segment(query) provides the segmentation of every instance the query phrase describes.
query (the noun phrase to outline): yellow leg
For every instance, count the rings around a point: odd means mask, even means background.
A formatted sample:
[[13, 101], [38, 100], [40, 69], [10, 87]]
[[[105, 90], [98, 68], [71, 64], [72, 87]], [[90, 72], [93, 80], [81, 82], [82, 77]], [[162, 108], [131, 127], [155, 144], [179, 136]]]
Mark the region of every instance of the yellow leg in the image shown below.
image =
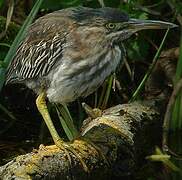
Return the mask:
[[81, 156], [68, 144], [63, 141], [59, 136], [56, 130], [52, 121], [49, 113], [48, 110], [46, 103], [45, 97], [46, 97], [45, 93], [43, 92], [37, 97], [36, 102], [37, 107], [43, 118], [50, 132], [54, 142], [56, 146], [57, 146], [62, 149], [64, 149], [67, 156], [69, 160], [69, 161], [71, 165], [71, 158], [68, 151], [72, 152], [80, 161], [85, 171], [87, 172], [89, 171], [87, 166], [84, 161], [83, 161]]
[[64, 149], [67, 156], [69, 160], [69, 161], [71, 165], [71, 158], [66, 148], [67, 145], [66, 144], [59, 136], [56, 130], [52, 121], [47, 107], [45, 98], [46, 96], [44, 92], [43, 92], [37, 97], [36, 102], [37, 107], [45, 122], [48, 128], [51, 135], [56, 146], [62, 149]]
[[42, 93], [37, 97], [36, 102], [37, 107], [43, 118], [50, 132], [52, 137], [55, 144], [59, 146], [61, 142], [62, 143], [64, 142], [59, 136], [56, 130], [49, 114], [48, 109], [46, 103], [45, 96], [46, 98], [45, 93]]

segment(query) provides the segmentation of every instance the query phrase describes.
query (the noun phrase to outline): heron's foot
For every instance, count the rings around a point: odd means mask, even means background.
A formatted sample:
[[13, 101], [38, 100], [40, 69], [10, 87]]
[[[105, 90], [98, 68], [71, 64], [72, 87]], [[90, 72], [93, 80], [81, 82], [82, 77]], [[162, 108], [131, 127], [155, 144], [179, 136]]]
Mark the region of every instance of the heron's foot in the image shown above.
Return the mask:
[[83, 154], [81, 153], [81, 149], [80, 148], [79, 152], [76, 152], [79, 150], [75, 150], [75, 149], [71, 144], [71, 143], [64, 142], [62, 139], [57, 139], [59, 140], [54, 141], [56, 146], [63, 150], [64, 150], [65, 153], [68, 158], [70, 164], [70, 166], [72, 162], [71, 158], [72, 160], [70, 153], [72, 153], [80, 162], [85, 172], [89, 172], [89, 171], [88, 167], [80, 154]]
[[82, 103], [82, 107], [83, 107], [85, 111], [88, 115], [89, 116], [94, 119], [98, 117], [102, 116], [102, 110], [98, 109], [100, 108], [95, 108], [93, 109], [88, 105], [86, 103]]

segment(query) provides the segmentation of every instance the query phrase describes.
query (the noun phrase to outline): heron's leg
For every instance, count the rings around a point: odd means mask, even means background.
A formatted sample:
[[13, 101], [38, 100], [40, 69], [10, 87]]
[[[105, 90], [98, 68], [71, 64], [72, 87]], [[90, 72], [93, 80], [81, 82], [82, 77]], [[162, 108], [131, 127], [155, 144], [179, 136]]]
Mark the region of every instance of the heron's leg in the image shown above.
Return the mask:
[[65, 142], [61, 139], [56, 130], [52, 121], [47, 107], [45, 98], [46, 98], [45, 92], [43, 92], [37, 97], [36, 102], [37, 107], [45, 122], [48, 128], [51, 135], [56, 146], [64, 150], [69, 160], [69, 161], [71, 165], [71, 158], [68, 151], [65, 146], [67, 146]]
[[71, 165], [71, 159], [70, 155], [68, 151], [72, 152], [80, 161], [85, 171], [87, 172], [89, 171], [87, 166], [85, 162], [83, 160], [81, 156], [75, 151], [73, 147], [72, 147], [61, 139], [56, 130], [52, 121], [49, 113], [48, 110], [46, 103], [45, 96], [46, 98], [45, 92], [43, 92], [37, 97], [36, 102], [37, 107], [43, 118], [50, 132], [54, 142], [56, 146], [64, 150], [69, 160], [69, 161]]
[[48, 109], [47, 107], [45, 98], [46, 98], [45, 92], [43, 92], [37, 97], [36, 102], [37, 107], [45, 122], [49, 130], [55, 144], [57, 145], [64, 142], [59, 136], [56, 130], [49, 114]]

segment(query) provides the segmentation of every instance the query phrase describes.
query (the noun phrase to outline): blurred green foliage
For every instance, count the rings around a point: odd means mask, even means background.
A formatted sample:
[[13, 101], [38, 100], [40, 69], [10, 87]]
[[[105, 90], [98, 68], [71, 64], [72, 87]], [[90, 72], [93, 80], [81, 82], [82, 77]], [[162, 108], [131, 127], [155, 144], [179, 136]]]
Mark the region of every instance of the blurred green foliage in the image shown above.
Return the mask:
[[[181, 0], [176, 0], [176, 1], [174, 1], [175, 2], [171, 1], [172, 4], [173, 4], [174, 8], [176, 10], [177, 13], [182, 14], [182, 1]], [[173, 3], [172, 2], [173, 2]]]
[[[20, 28], [20, 26], [13, 22], [11, 22], [5, 36], [0, 40], [1, 43], [4, 43], [4, 47], [3, 44], [0, 46], [0, 60], [3, 60], [5, 57], [9, 49], [6, 45], [7, 43], [7, 45], [11, 45], [18, 32]], [[6, 24], [6, 18], [2, 16], [0, 16], [0, 33], [4, 31]]]
[[4, 0], [0, 0], [0, 8], [3, 6]]

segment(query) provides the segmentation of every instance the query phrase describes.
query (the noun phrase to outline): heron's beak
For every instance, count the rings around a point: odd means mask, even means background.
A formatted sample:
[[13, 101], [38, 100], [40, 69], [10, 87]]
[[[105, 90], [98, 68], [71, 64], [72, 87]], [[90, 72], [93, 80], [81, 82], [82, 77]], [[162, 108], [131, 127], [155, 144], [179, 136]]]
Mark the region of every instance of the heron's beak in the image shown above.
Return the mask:
[[171, 28], [178, 27], [178, 26], [172, 23], [162, 21], [152, 20], [145, 20], [135, 19], [131, 19], [127, 22], [128, 28], [129, 29], [134, 32], [145, 29], [166, 29]]
[[128, 21], [123, 23], [123, 22], [120, 24], [121, 26], [117, 32], [110, 33], [109, 35], [108, 35], [111, 40], [118, 42], [119, 40], [119, 42], [129, 38], [131, 35], [138, 31], [146, 29], [166, 29], [171, 28], [178, 27], [178, 26], [172, 23], [162, 21], [152, 20], [145, 20], [135, 19], [131, 19]]

